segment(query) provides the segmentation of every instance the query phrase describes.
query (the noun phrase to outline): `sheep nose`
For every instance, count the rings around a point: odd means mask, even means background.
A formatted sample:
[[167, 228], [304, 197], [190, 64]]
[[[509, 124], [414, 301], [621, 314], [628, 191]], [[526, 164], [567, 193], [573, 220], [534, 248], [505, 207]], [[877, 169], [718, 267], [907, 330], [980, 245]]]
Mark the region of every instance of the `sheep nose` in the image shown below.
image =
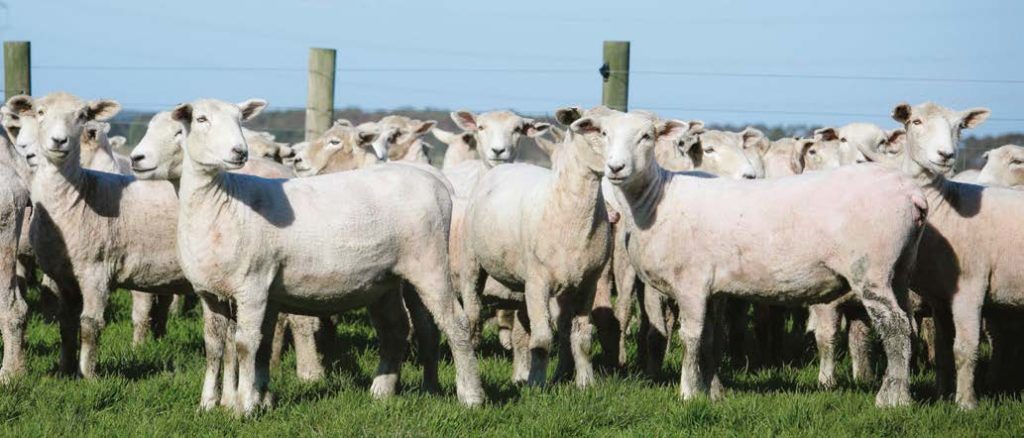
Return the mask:
[[756, 179], [756, 175], [750, 172], [745, 172], [747, 173], [742, 174], [742, 178], [745, 179]]
[[130, 158], [133, 164], [137, 164], [142, 161], [146, 158], [144, 154], [132, 154]]
[[937, 151], [937, 155], [944, 160], [950, 160], [954, 157], [955, 153], [956, 152], [950, 151]]
[[505, 152], [506, 148], [502, 147], [500, 148], [493, 148], [491, 149], [494, 154], [496, 155], [500, 155]]
[[50, 138], [53, 142], [55, 146], [62, 146], [68, 142], [68, 137], [64, 136], [66, 137], [59, 137], [61, 138], [55, 137]]
[[245, 147], [244, 146], [239, 144], [232, 147], [231, 150], [232, 153], [240, 158], [244, 159], [247, 158], [248, 153]]
[[616, 174], [625, 168], [625, 164], [608, 164], [608, 167], [612, 174]]

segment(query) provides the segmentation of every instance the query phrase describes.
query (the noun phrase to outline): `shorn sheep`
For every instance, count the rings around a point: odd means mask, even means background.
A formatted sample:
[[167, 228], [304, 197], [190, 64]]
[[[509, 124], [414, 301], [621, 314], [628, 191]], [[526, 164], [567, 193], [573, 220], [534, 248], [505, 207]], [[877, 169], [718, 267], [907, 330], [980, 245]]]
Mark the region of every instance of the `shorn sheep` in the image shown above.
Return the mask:
[[[29, 201], [28, 170], [23, 158], [16, 154], [11, 141], [4, 135], [0, 135], [0, 258], [0, 335], [4, 344], [2, 366], [0, 366], [0, 383], [25, 373], [24, 340], [28, 308], [24, 295], [17, 278], [17, 262], [19, 241]], [[1, 117], [7, 117], [6, 113]]]
[[171, 114], [186, 126], [185, 157], [181, 181], [177, 247], [183, 270], [209, 309], [226, 314], [226, 300], [233, 301], [237, 319], [236, 340], [239, 365], [237, 412], [248, 413], [269, 402], [269, 354], [275, 314], [280, 311], [327, 315], [358, 307], [367, 307], [380, 338], [381, 362], [370, 391], [378, 398], [394, 394], [409, 327], [398, 289], [400, 279], [411, 283], [448, 338], [456, 368], [456, 389], [459, 400], [468, 405], [481, 404], [484, 396], [466, 322], [451, 285], [447, 249], [451, 202], [449, 189], [431, 173], [409, 166], [384, 164], [366, 169], [292, 180], [268, 179], [227, 172], [243, 167], [248, 154], [239, 124], [257, 115], [267, 103], [251, 99], [238, 105], [207, 99], [177, 106]]
[[[745, 181], [700, 178], [666, 172], [654, 160], [654, 142], [659, 135], [668, 135], [684, 126], [676, 122], [659, 122], [646, 115], [618, 113], [598, 118], [581, 118], [571, 128], [605, 151], [605, 176], [613, 183], [615, 196], [624, 209], [622, 219], [630, 237], [626, 246], [633, 265], [646, 283], [677, 301], [680, 311], [680, 335], [685, 345], [680, 393], [686, 400], [703, 393], [720, 398], [722, 390], [717, 374], [718, 355], [712, 321], [721, 315], [723, 295], [787, 304], [824, 302], [842, 295], [848, 286], [863, 300], [883, 340], [888, 360], [885, 379], [875, 401], [877, 406], [896, 406], [911, 403], [908, 378], [911, 324], [901, 306], [907, 299], [906, 281], [909, 276], [927, 207], [923, 194], [908, 178], [879, 166], [866, 165], [775, 180]], [[862, 230], [863, 239], [848, 239], [852, 230]]]
[[[468, 308], [479, 308], [478, 300], [488, 278], [493, 278], [512, 291], [525, 291], [525, 311], [519, 310], [513, 335], [515, 379], [538, 385], [545, 384], [548, 356], [553, 338], [549, 303], [553, 300], [558, 303], [559, 366], [556, 372], [557, 379], [567, 377], [575, 364], [575, 381], [578, 386], [587, 386], [594, 380], [590, 356], [591, 329], [589, 320], [597, 279], [605, 263], [610, 244], [609, 226], [600, 184], [603, 166], [595, 149], [577, 136], [570, 134], [562, 145], [552, 169], [518, 163], [496, 166], [485, 174], [475, 188], [466, 208], [461, 239], [462, 251], [458, 274], [463, 301]], [[580, 109], [560, 109], [555, 116], [566, 124], [581, 116]], [[529, 351], [528, 376], [525, 372], [527, 347]], [[493, 156], [502, 156], [501, 151], [492, 150]], [[517, 338], [529, 345], [517, 345]]]

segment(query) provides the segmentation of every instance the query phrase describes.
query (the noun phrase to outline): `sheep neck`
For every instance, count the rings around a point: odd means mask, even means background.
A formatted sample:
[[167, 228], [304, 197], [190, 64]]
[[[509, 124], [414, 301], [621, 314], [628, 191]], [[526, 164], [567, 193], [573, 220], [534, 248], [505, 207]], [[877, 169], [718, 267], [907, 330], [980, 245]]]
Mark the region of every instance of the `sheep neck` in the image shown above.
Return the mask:
[[562, 152], [553, 167], [554, 179], [554, 186], [558, 192], [568, 195], [556, 198], [561, 201], [559, 207], [574, 215], [584, 214], [591, 218], [596, 213], [596, 209], [599, 204], [603, 207], [600, 186], [602, 176], [585, 165], [584, 148], [590, 148], [583, 138], [576, 141], [567, 139]]
[[[935, 211], [937, 207], [946, 204], [955, 191], [955, 188], [958, 183], [950, 181], [943, 175], [935, 172], [923, 166], [913, 159], [910, 153], [904, 153], [902, 163], [901, 169], [905, 174], [909, 175], [922, 190], [927, 198], [930, 210]], [[908, 141], [906, 147], [908, 152], [913, 147], [917, 147]]]
[[635, 177], [614, 188], [620, 204], [629, 207], [628, 216], [633, 225], [646, 228], [653, 222], [663, 189], [669, 177], [669, 172], [656, 163], [651, 156], [650, 164]]
[[5, 147], [0, 148], [0, 165], [13, 170], [25, 187], [30, 187], [32, 176], [32, 171], [29, 167], [25, 159], [21, 157], [18, 153], [14, 151], [12, 142], [8, 142]]
[[73, 206], [84, 197], [88, 181], [87, 174], [80, 164], [80, 148], [79, 144], [73, 144], [63, 163], [54, 163], [45, 157], [41, 159], [35, 174], [32, 185], [32, 198], [34, 202], [50, 203], [56, 200], [70, 200]]

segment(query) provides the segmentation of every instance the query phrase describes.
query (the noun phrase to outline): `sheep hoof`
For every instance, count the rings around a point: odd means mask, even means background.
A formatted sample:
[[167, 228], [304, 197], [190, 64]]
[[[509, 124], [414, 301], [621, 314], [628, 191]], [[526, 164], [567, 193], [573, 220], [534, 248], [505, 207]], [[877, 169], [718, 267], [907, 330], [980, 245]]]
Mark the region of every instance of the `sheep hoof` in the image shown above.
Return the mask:
[[819, 384], [822, 389], [829, 390], [833, 390], [838, 385], [834, 377], [835, 376], [819, 376]]
[[484, 401], [484, 397], [481, 390], [475, 390], [471, 391], [458, 391], [458, 399], [464, 406], [469, 407], [474, 407], [481, 406]]
[[388, 398], [394, 395], [398, 380], [397, 375], [382, 375], [375, 378], [371, 385], [370, 392], [374, 399], [383, 399]]
[[971, 411], [977, 408], [977, 401], [972, 398], [958, 398], [957, 403], [960, 410], [967, 411]]

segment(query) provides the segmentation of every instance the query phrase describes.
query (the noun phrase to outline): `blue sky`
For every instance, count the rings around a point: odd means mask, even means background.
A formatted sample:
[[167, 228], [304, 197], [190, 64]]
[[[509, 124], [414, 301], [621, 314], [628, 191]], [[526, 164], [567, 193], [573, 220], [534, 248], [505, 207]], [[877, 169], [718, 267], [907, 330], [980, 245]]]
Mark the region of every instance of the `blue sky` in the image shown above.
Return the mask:
[[[302, 107], [306, 94], [305, 70], [309, 46], [338, 48], [337, 105], [384, 109], [406, 106], [481, 109], [509, 108], [528, 113], [550, 113], [560, 105], [595, 105], [600, 99], [599, 66], [602, 40], [632, 41], [630, 107], [654, 109], [667, 116], [718, 123], [802, 123], [826, 125], [862, 120], [892, 126], [887, 114], [895, 103], [931, 100], [956, 108], [988, 106], [994, 117], [974, 133], [985, 135], [1024, 130], [1024, 35], [1018, 24], [1024, 19], [1024, 2], [1004, 1], [723, 1], [686, 2], [637, 0], [610, 2], [391, 0], [328, 1], [324, 0], [260, 1], [1, 0], [1, 38], [32, 40], [34, 94], [63, 90], [91, 98], [111, 96], [129, 108], [160, 109], [201, 96], [237, 100], [255, 96], [269, 99], [272, 108]], [[992, 82], [905, 81], [893, 78], [996, 80]], [[765, 73], [829, 78], [746, 76]], [[882, 77], [886, 80], [840, 79], [834, 77]]]

